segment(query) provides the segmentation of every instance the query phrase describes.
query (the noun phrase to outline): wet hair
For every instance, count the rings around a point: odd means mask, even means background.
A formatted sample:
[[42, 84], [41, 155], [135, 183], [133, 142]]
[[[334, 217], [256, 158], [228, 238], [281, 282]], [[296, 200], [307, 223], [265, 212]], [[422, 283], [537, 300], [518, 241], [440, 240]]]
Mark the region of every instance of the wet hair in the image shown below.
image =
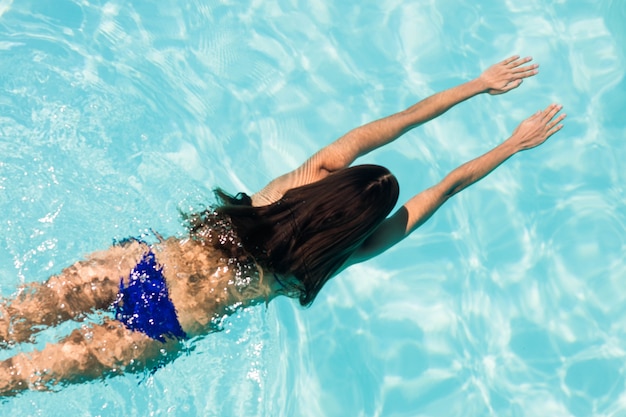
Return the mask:
[[[242, 193], [232, 196], [220, 189], [214, 190], [219, 204], [212, 209], [188, 218], [191, 235], [218, 226], [223, 228], [226, 219], [238, 237], [238, 243], [229, 246], [241, 246], [262, 268], [275, 273], [286, 294], [299, 299], [301, 305], [306, 306], [311, 304], [325, 283], [337, 272], [350, 256], [389, 214], [397, 202], [399, 191], [397, 180], [386, 168], [375, 165], [360, 165], [339, 170], [316, 182], [288, 190], [281, 199], [269, 205], [253, 207], [250, 197]], [[237, 251], [237, 247], [231, 247], [233, 254]]]

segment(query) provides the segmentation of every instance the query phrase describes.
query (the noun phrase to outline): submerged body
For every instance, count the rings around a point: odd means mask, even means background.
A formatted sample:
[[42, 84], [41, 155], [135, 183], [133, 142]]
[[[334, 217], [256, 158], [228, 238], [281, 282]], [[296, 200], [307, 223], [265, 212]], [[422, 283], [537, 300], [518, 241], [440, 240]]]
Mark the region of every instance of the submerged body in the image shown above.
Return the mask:
[[507, 140], [481, 156], [455, 169], [436, 185], [415, 195], [390, 216], [399, 195], [397, 180], [386, 168], [371, 165], [349, 166], [359, 157], [395, 140], [410, 130], [442, 114], [455, 105], [481, 93], [500, 94], [520, 86], [522, 79], [537, 74], [537, 65], [525, 65], [531, 59], [514, 56], [492, 66], [475, 79], [427, 98], [403, 111], [354, 129], [319, 151], [295, 170], [277, 178], [255, 195], [232, 197], [218, 190], [221, 203], [216, 209], [187, 216], [189, 235], [183, 238], [160, 238], [154, 245], [131, 239], [89, 256], [42, 283], [30, 284], [20, 289], [14, 298], [0, 301], [0, 347], [31, 341], [38, 330], [69, 320], [81, 321], [95, 311], [105, 312], [100, 320], [83, 326], [55, 344], [48, 344], [43, 350], [19, 354], [0, 363], [0, 395], [12, 395], [27, 389], [49, 389], [56, 385], [83, 381], [121, 373], [152, 369], [176, 357], [181, 350], [182, 340], [219, 330], [221, 319], [240, 308], [269, 302], [279, 294], [298, 299], [303, 306], [311, 304], [325, 283], [344, 268], [376, 256], [403, 239], [429, 219], [449, 198], [484, 177], [514, 154], [538, 146], [559, 130], [565, 115], [557, 116], [562, 107], [554, 104], [524, 120]]
[[[90, 255], [87, 259], [76, 263], [43, 283], [32, 284], [21, 289], [15, 300], [1, 306], [0, 339], [5, 345], [28, 341], [42, 328], [67, 320], [80, 320], [95, 310], [112, 311], [119, 298], [120, 283], [128, 285], [131, 273], [146, 255], [152, 253], [165, 279], [168, 296], [175, 309], [177, 319], [187, 339], [219, 330], [221, 319], [240, 308], [268, 302], [275, 296], [273, 274], [266, 274], [252, 262], [238, 262], [204, 243], [193, 239], [169, 238], [151, 246], [138, 241], [130, 241]], [[110, 314], [105, 314], [103, 323], [77, 329], [58, 345], [47, 345], [42, 351], [18, 355], [0, 364], [0, 392], [9, 393], [27, 388], [44, 389], [59, 381], [72, 382], [133, 370], [150, 369], [175, 357], [179, 349], [180, 338], [165, 334], [163, 338], [156, 338], [130, 328]]]

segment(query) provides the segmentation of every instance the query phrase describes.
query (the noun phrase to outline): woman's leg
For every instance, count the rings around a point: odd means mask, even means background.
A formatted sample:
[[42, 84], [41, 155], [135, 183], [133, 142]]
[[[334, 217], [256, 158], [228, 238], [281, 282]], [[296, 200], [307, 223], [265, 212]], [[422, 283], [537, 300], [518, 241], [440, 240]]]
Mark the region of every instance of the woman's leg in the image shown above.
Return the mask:
[[118, 292], [120, 279], [128, 276], [147, 248], [144, 244], [133, 241], [123, 245], [113, 246], [107, 250], [94, 253], [85, 260], [78, 262], [42, 283], [32, 283], [20, 288], [14, 300], [0, 300], [0, 347], [30, 340], [31, 336], [46, 326], [54, 326], [66, 320], [82, 318], [85, 314], [98, 309], [107, 309], [113, 302]]
[[128, 330], [121, 322], [108, 319], [105, 323], [75, 330], [68, 337], [56, 344], [48, 344], [43, 350], [19, 354], [0, 363], [0, 396], [11, 396], [28, 389], [39, 390], [49, 390], [58, 384], [62, 385], [87, 381], [127, 372], [135, 372], [156, 367], [174, 358], [179, 349], [179, 341], [169, 340], [164, 343], [150, 338], [141, 332]]

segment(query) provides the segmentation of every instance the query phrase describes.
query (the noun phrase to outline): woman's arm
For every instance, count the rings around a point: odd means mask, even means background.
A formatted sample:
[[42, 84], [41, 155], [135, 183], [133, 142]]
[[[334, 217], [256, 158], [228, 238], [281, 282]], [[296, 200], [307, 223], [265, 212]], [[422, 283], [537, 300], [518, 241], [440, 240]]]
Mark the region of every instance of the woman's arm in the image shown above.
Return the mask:
[[349, 132], [319, 152], [323, 157], [320, 163], [323, 169], [331, 172], [349, 166], [355, 159], [391, 142], [416, 127], [441, 115], [454, 106], [480, 93], [501, 94], [519, 86], [523, 79], [536, 74], [538, 65], [521, 66], [533, 59], [529, 57], [521, 59], [517, 56], [513, 56], [488, 68], [478, 78], [433, 95], [413, 105], [405, 110], [359, 127]]
[[400, 241], [428, 220], [437, 209], [451, 197], [486, 176], [515, 153], [538, 146], [563, 127], [561, 121], [565, 118], [565, 114], [556, 116], [561, 109], [560, 105], [552, 104], [543, 111], [539, 111], [524, 121], [516, 128], [511, 137], [487, 153], [458, 167], [445, 177], [441, 182], [413, 197], [391, 217], [384, 222], [365, 242], [353, 257], [351, 263], [360, 262], [377, 255]]
[[279, 198], [289, 189], [316, 181], [324, 177], [329, 173], [349, 166], [355, 159], [391, 142], [412, 129], [444, 113], [452, 107], [480, 93], [501, 94], [519, 86], [523, 79], [536, 74], [538, 65], [525, 65], [533, 58], [513, 56], [488, 68], [478, 78], [431, 96], [413, 105], [405, 110], [354, 129], [319, 151], [297, 169], [274, 180], [257, 195], [253, 196], [253, 200], [261, 200], [265, 203]]

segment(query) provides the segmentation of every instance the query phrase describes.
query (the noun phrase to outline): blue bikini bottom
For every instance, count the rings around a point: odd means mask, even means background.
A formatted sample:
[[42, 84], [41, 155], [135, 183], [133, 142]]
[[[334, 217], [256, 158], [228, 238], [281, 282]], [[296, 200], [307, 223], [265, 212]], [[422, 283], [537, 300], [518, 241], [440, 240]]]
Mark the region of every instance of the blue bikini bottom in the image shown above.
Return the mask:
[[178, 320], [175, 308], [170, 298], [161, 267], [157, 264], [154, 253], [149, 250], [131, 272], [128, 285], [124, 287], [124, 280], [121, 281], [118, 295], [113, 307], [115, 311], [115, 319], [122, 322], [129, 329], [139, 331], [158, 341], [165, 342], [166, 338], [185, 339], [186, 335]]

